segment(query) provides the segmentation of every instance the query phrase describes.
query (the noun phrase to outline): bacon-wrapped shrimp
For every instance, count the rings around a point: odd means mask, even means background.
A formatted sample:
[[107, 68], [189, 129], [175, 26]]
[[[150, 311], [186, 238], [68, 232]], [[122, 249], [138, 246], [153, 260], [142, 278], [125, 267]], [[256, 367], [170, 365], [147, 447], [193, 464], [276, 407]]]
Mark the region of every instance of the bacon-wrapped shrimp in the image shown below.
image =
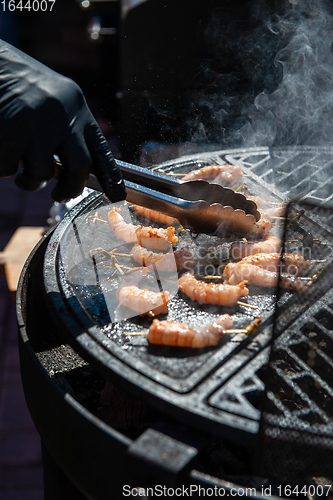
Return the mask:
[[303, 291], [307, 288], [305, 284], [295, 276], [289, 275], [281, 275], [280, 282], [279, 281], [279, 272], [269, 270], [250, 263], [244, 259], [237, 263], [229, 263], [225, 268], [223, 274], [223, 279], [228, 283], [232, 285], [236, 285], [246, 280], [249, 285], [251, 284], [266, 287], [277, 287], [279, 285], [284, 288], [291, 289], [299, 291]]
[[165, 314], [168, 312], [169, 292], [167, 291], [159, 292], [138, 288], [139, 281], [150, 271], [146, 268], [140, 268], [123, 276], [120, 282], [116, 295], [119, 302], [142, 316], [147, 315], [154, 315]]
[[169, 271], [174, 267], [174, 263], [176, 264], [177, 270], [182, 270], [194, 267], [196, 263], [193, 258], [191, 251], [187, 247], [183, 247], [174, 251], [175, 252], [165, 254], [151, 251], [137, 244], [131, 249], [132, 258], [138, 263], [144, 266], [148, 267], [155, 264], [157, 270], [162, 271]]
[[182, 182], [193, 180], [210, 180], [215, 183], [220, 184], [226, 183], [230, 184], [239, 180], [243, 176], [242, 171], [240, 166], [225, 164], [227, 165], [211, 165], [205, 166], [199, 169], [192, 171], [188, 173], [182, 178]]
[[120, 209], [115, 207], [108, 212], [108, 221], [112, 230], [117, 237], [127, 242], [137, 242], [141, 245], [164, 250], [171, 244], [177, 243], [178, 239], [174, 233], [175, 229], [172, 227], [162, 228], [156, 229], [149, 226], [147, 227], [136, 226], [131, 223], [127, 224], [119, 213]]
[[281, 239], [272, 235], [268, 235], [258, 242], [248, 242], [245, 238], [241, 241], [231, 243], [230, 254], [231, 258], [235, 260], [239, 260], [247, 256], [252, 255], [259, 253], [273, 253], [280, 252], [282, 247], [282, 243]]
[[160, 222], [163, 224], [171, 226], [177, 224], [179, 224], [179, 221], [175, 218], [167, 215], [159, 211], [146, 208], [139, 205], [132, 204], [133, 207], [136, 212], [143, 216], [155, 221]]
[[204, 327], [200, 327], [194, 328], [187, 324], [179, 322], [167, 321], [160, 321], [155, 318], [150, 326], [147, 339], [151, 344], [162, 344], [166, 345], [199, 348], [210, 346], [216, 346], [222, 334], [233, 326], [233, 322], [231, 318], [227, 313], [215, 319], [214, 322]]
[[179, 278], [178, 283], [179, 289], [188, 296], [191, 300], [195, 300], [201, 304], [212, 304], [226, 306], [231, 306], [235, 305], [240, 297], [248, 295], [249, 291], [246, 287], [246, 280], [243, 281], [234, 286], [229, 284], [221, 283], [217, 284], [205, 282], [195, 279], [193, 271], [188, 271]]

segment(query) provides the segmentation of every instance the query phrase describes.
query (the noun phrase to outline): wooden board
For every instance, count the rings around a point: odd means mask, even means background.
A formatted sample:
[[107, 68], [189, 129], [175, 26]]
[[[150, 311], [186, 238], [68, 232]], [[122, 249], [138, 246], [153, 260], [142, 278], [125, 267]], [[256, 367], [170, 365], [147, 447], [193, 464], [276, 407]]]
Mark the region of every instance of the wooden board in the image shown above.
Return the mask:
[[0, 271], [5, 274], [8, 288], [13, 299], [15, 300], [17, 287], [20, 275], [25, 262], [29, 255], [44, 233], [44, 227], [30, 227], [21, 227], [16, 230], [3, 252], [0, 252]]

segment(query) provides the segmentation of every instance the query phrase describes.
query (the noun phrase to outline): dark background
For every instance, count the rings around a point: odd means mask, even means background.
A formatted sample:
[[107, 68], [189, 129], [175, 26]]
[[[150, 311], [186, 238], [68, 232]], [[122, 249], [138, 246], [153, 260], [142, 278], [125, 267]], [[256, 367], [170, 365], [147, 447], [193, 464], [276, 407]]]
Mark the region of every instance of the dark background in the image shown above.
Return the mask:
[[[233, 133], [247, 119], [246, 110], [261, 91], [273, 91], [281, 76], [281, 68], [273, 62], [276, 52], [287, 43], [287, 36], [278, 32], [278, 18], [286, 10], [285, 2], [268, 1], [252, 2], [248, 0], [149, 0], [131, 10], [125, 18], [121, 18], [119, 1], [92, 2], [86, 10], [76, 0], [56, 0], [52, 12], [16, 11], [11, 20], [15, 22], [17, 29], [5, 30], [3, 37], [45, 64], [76, 81], [80, 86], [115, 155], [129, 161], [137, 162], [143, 144], [149, 141], [170, 145], [192, 142], [205, 147], [210, 144], [222, 147], [235, 146]], [[94, 41], [89, 34], [89, 28], [98, 17], [102, 27], [116, 28], [115, 35], [103, 35]]]
[[[116, 93], [119, 87], [119, 30], [120, 2], [116, 1], [91, 3], [88, 9], [81, 8], [81, 3], [74, 0], [56, 0], [51, 12], [18, 11], [12, 16], [15, 23], [17, 34], [15, 44], [22, 50], [42, 62], [56, 71], [73, 79], [80, 85], [86, 97], [88, 104], [106, 136], [115, 136], [114, 128], [117, 121]], [[103, 27], [113, 27], [117, 29], [117, 34], [102, 36], [95, 41], [90, 37], [89, 29], [97, 16]], [[114, 148], [117, 153], [117, 148], [115, 144]]]

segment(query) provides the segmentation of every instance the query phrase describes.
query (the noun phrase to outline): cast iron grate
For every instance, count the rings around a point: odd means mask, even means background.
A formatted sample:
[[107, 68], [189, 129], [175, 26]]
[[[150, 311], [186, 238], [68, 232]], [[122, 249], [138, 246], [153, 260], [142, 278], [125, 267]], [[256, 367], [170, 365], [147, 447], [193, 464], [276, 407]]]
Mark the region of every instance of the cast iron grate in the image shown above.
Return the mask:
[[[291, 319], [287, 328], [283, 328], [283, 318], [286, 313], [277, 301], [277, 319], [273, 331], [272, 344], [268, 367], [265, 375], [266, 391], [262, 406], [262, 459], [261, 468], [262, 472], [283, 481], [291, 481], [295, 484], [304, 484], [314, 475], [321, 476], [332, 479], [333, 440], [333, 295], [332, 262], [327, 262], [318, 281], [311, 285], [311, 293], [294, 297], [295, 305], [299, 306], [300, 314]], [[324, 238], [326, 222], [331, 216], [333, 211], [326, 207], [322, 230]], [[290, 239], [290, 232], [286, 226], [285, 238]], [[307, 204], [303, 206], [309, 211], [311, 205]]]
[[[238, 163], [245, 166], [260, 180], [277, 190], [285, 197], [308, 201], [318, 205], [313, 208], [312, 215], [320, 217], [322, 204], [332, 206], [333, 202], [332, 175], [333, 161], [332, 148], [305, 147], [278, 149], [259, 148], [251, 150], [237, 151], [225, 153], [220, 151], [220, 156], [232, 163]], [[323, 221], [326, 227], [331, 228], [333, 221], [333, 215], [329, 214], [327, 219]]]

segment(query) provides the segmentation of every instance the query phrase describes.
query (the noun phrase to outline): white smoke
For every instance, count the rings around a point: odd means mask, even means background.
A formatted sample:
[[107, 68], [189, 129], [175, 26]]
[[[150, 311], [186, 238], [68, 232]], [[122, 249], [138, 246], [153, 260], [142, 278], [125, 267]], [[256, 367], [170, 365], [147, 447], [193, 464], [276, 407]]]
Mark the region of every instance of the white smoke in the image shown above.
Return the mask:
[[315, 0], [310, 2], [306, 0], [289, 0], [290, 8], [285, 18], [281, 18], [273, 29], [277, 28], [280, 35], [289, 33], [289, 43], [275, 56], [275, 65], [281, 65], [283, 72], [282, 80], [277, 89], [271, 93], [261, 92], [247, 111], [248, 121], [236, 134], [239, 144], [247, 147], [254, 146], [319, 145], [329, 145], [333, 143], [333, 55], [332, 50], [333, 30], [332, 15], [329, 11], [326, 3], [321, 0]]

